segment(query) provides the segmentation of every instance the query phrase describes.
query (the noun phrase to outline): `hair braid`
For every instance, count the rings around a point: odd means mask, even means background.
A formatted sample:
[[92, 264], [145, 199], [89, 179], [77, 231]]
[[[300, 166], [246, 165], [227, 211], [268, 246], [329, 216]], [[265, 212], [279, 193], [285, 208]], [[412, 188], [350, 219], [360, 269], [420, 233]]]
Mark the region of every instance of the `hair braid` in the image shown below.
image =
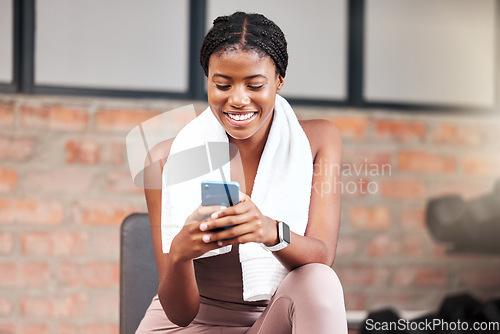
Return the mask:
[[287, 42], [281, 29], [272, 21], [260, 14], [250, 14], [242, 12], [236, 12], [229, 16], [219, 16], [213, 22], [213, 26], [204, 38], [200, 51], [200, 63], [205, 73], [208, 77], [208, 64], [210, 56], [215, 52], [235, 49], [250, 50], [256, 51], [260, 54], [269, 56], [273, 61], [276, 67], [277, 73], [285, 77], [288, 61]]

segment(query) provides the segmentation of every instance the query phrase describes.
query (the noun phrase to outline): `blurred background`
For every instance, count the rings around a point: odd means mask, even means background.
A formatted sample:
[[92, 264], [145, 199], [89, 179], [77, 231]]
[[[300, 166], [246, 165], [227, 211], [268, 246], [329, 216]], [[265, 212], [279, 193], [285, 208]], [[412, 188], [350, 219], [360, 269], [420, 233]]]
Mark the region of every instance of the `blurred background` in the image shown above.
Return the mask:
[[143, 190], [133, 185], [126, 154], [125, 137], [130, 130], [148, 119], [184, 105], [193, 104], [198, 112], [206, 108], [205, 80], [198, 59], [200, 43], [215, 17], [239, 10], [263, 13], [283, 29], [289, 44], [290, 63], [282, 93], [290, 101], [300, 119], [328, 118], [341, 129], [344, 146], [342, 222], [338, 250], [334, 266], [343, 284], [349, 319], [361, 319], [370, 311], [389, 306], [404, 312], [435, 311], [446, 294], [468, 291], [481, 300], [500, 297], [500, 254], [455, 248], [435, 240], [426, 226], [426, 207], [428, 200], [456, 194], [467, 202], [493, 192], [495, 182], [500, 176], [500, 0], [317, 0], [302, 1], [154, 0], [0, 0], [0, 333], [117, 333], [119, 316], [119, 228], [124, 218], [133, 212], [147, 212]]

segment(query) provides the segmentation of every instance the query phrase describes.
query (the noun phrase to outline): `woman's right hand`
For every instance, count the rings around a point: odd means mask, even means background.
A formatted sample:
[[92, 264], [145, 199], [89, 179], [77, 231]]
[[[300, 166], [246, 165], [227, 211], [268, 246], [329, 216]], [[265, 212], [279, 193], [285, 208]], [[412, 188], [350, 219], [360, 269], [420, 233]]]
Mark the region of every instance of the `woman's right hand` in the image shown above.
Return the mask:
[[226, 207], [218, 205], [214, 206], [205, 206], [199, 205], [197, 209], [188, 217], [182, 229], [173, 239], [170, 249], [170, 256], [173, 256], [173, 259], [179, 261], [189, 261], [202, 255], [209, 251], [221, 247], [215, 242], [208, 242], [203, 241], [203, 236], [208, 234], [200, 229], [200, 225], [210, 219], [210, 215], [225, 208]]

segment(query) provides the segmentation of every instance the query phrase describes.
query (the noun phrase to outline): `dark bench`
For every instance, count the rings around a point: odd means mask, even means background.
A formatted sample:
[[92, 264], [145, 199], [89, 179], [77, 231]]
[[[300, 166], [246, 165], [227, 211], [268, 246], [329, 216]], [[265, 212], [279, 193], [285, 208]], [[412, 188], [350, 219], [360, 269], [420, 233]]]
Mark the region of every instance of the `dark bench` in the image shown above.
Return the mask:
[[158, 283], [158, 277], [152, 242], [151, 231], [148, 214], [144, 213], [134, 213], [125, 218], [121, 226], [120, 265], [120, 334], [130, 334], [135, 332], [149, 305], [153, 297], [157, 293]]

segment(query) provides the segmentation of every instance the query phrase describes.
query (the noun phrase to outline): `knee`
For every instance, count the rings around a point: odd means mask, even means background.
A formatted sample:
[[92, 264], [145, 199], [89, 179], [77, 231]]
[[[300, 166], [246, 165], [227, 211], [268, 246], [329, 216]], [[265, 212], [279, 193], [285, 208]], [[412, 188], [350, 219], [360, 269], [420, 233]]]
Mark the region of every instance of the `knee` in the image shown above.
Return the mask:
[[289, 273], [283, 282], [289, 293], [296, 294], [301, 299], [308, 299], [317, 303], [323, 301], [326, 303], [330, 303], [335, 300], [343, 303], [343, 289], [340, 281], [334, 270], [329, 266], [317, 263], [312, 264], [308, 264], [295, 269]]

